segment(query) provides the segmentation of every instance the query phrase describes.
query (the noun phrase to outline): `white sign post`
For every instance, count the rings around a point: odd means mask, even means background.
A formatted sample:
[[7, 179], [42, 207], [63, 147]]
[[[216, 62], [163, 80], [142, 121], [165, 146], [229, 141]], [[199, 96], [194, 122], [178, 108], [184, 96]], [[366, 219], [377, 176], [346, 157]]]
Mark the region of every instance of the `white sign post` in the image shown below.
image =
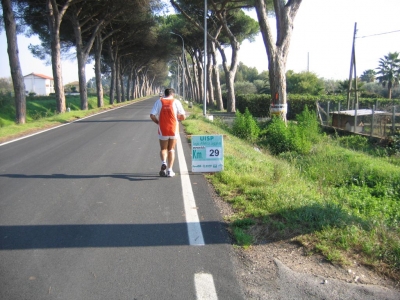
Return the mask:
[[223, 135], [210, 135], [202, 136], [198, 136], [192, 136], [191, 142], [192, 148], [192, 172], [218, 172], [223, 170], [224, 163], [223, 146]]

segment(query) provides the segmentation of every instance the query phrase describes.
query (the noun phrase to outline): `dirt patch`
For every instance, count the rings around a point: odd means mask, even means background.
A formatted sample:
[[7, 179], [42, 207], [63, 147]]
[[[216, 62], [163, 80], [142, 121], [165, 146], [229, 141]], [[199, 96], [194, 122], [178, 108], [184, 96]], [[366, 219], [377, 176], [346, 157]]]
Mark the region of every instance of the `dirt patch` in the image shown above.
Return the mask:
[[[246, 250], [240, 247], [234, 247], [234, 260], [239, 281], [245, 293], [247, 299], [272, 299], [271, 296], [276, 294], [274, 290], [279, 290], [281, 287], [276, 286], [278, 271], [275, 260], [277, 259], [292, 271], [321, 278], [327, 282], [333, 279], [346, 283], [352, 283], [358, 286], [363, 287], [367, 285], [384, 287], [393, 290], [400, 291], [399, 283], [394, 282], [394, 281], [379, 274], [355, 261], [349, 266], [345, 268], [331, 263], [322, 256], [318, 254], [311, 254], [307, 253], [306, 249], [297, 243], [290, 240], [281, 240], [274, 242], [266, 242], [254, 245]], [[228, 217], [234, 214], [232, 207], [221, 199], [214, 192], [214, 200], [223, 218]]]

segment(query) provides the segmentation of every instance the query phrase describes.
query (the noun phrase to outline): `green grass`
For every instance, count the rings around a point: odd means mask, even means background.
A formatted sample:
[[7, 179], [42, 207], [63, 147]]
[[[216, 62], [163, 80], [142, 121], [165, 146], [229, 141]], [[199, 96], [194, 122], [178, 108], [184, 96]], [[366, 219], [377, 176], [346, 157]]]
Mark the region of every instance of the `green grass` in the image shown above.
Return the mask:
[[219, 195], [235, 209], [235, 215], [230, 217], [232, 232], [238, 244], [247, 247], [252, 243], [267, 240], [291, 239], [300, 242], [311, 251], [317, 251], [334, 263], [345, 264], [350, 261], [357, 260], [361, 263], [372, 266], [395, 279], [400, 280], [400, 168], [391, 158], [375, 156], [367, 152], [351, 150], [356, 146], [342, 145], [338, 140], [322, 135], [314, 140], [311, 150], [307, 153], [289, 152], [274, 156], [266, 150], [256, 151], [254, 145], [231, 135], [226, 126], [219, 126], [220, 122], [212, 123], [198, 117], [192, 117], [183, 122], [188, 134], [224, 134], [224, 171], [207, 175]]
[[[2, 104], [0, 115], [0, 141], [11, 138], [17, 137], [37, 130], [44, 129], [61, 124], [67, 123], [77, 119], [82, 118], [95, 113], [115, 107], [142, 100], [146, 98], [136, 99], [132, 101], [119, 103], [115, 103], [112, 105], [107, 104], [101, 108], [97, 108], [97, 98], [93, 96], [88, 97], [88, 110], [84, 111], [80, 110], [80, 100], [79, 96], [67, 96], [66, 101], [67, 107], [70, 107], [71, 111], [61, 114], [56, 114], [56, 105], [55, 100], [50, 97], [34, 97], [33, 99], [27, 98], [26, 107], [27, 107], [26, 120], [26, 124], [19, 125], [14, 123], [15, 115], [15, 109], [10, 99], [6, 99]], [[108, 97], [105, 95], [105, 103], [108, 103]], [[1, 96], [0, 100], [4, 100]]]

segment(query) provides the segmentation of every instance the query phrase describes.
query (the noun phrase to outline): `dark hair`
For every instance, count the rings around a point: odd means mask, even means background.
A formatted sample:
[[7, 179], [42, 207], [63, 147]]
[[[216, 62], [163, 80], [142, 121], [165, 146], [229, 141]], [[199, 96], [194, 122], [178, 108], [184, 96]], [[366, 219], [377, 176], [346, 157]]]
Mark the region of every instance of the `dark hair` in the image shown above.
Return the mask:
[[167, 97], [171, 96], [170, 95], [175, 93], [175, 90], [172, 88], [167, 88], [165, 91], [165, 96]]

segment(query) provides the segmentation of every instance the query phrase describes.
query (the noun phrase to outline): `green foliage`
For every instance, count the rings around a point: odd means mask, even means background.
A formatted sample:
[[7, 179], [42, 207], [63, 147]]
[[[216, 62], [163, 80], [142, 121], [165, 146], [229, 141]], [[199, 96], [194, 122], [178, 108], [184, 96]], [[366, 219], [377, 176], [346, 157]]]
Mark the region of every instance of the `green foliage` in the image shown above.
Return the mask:
[[[316, 102], [323, 103], [330, 102], [330, 107], [333, 109], [337, 109], [339, 102], [343, 106], [347, 100], [347, 96], [343, 95], [322, 95], [316, 96], [305, 94], [289, 94], [287, 99], [288, 103], [288, 107], [287, 120], [295, 120], [297, 115], [301, 114], [303, 110], [307, 107], [309, 111], [315, 111], [316, 107]], [[271, 96], [268, 94], [249, 94], [245, 95], [236, 95], [236, 108], [243, 113], [247, 107], [254, 117], [265, 117], [269, 116], [269, 109], [271, 100]], [[359, 107], [372, 107], [378, 101], [380, 106], [389, 105], [393, 104], [390, 100], [383, 98], [359, 98]], [[223, 94], [224, 107], [226, 107], [226, 95]]]
[[253, 67], [249, 67], [245, 65], [241, 62], [239, 62], [237, 70], [235, 77], [235, 82], [254, 82], [254, 80], [258, 79], [259, 74], [257, 68]]
[[391, 154], [400, 155], [400, 134], [399, 132], [397, 133], [391, 137], [391, 142], [389, 146], [389, 147]]
[[367, 69], [369, 70], [365, 70], [360, 77], [361, 81], [368, 83], [376, 82], [375, 81], [376, 71], [372, 69]]
[[235, 82], [234, 85], [235, 91], [235, 95], [251, 94], [255, 94], [257, 90], [256, 86], [252, 83], [248, 81], [241, 81], [239, 82]]
[[13, 92], [13, 85], [12, 81], [10, 77], [1, 77], [0, 80], [0, 94], [4, 94]]
[[271, 122], [267, 127], [265, 137], [262, 141], [274, 155], [286, 152], [294, 152], [302, 154], [309, 153], [313, 143], [317, 142], [320, 139], [318, 122], [315, 113], [308, 111], [307, 106], [304, 111], [299, 115], [297, 117], [297, 124], [290, 122], [287, 126], [281, 118], [273, 117]]
[[307, 106], [306, 105], [302, 113], [297, 115], [296, 118], [298, 125], [300, 131], [305, 138], [311, 142], [314, 143], [318, 142], [320, 139], [320, 129], [316, 114], [314, 111], [309, 111]]
[[319, 78], [315, 73], [309, 72], [293, 73], [295, 72], [290, 70], [286, 72], [287, 93], [302, 94], [318, 95], [324, 92], [324, 84], [323, 80]]
[[293, 142], [291, 132], [282, 119], [278, 117], [274, 117], [271, 121], [267, 128], [264, 142], [267, 146], [271, 153], [276, 155], [280, 153], [291, 151], [295, 151], [295, 146]]
[[241, 228], [237, 227], [233, 227], [233, 234], [235, 237], [237, 244], [241, 246], [245, 249], [249, 247], [253, 242], [253, 237], [245, 232], [246, 231]]
[[255, 142], [257, 139], [259, 135], [260, 131], [260, 129], [256, 121], [247, 108], [246, 109], [244, 114], [242, 114], [238, 111], [236, 111], [236, 116], [233, 123], [232, 128], [232, 133], [236, 136], [243, 139], [247, 140], [251, 142]]
[[383, 86], [388, 88], [389, 100], [391, 97], [391, 92], [392, 88], [399, 85], [400, 79], [400, 58], [398, 52], [393, 52], [395, 53], [390, 53], [379, 60], [379, 65], [377, 75], [377, 79]]
[[367, 138], [363, 136], [359, 135], [351, 135], [347, 136], [339, 137], [338, 140], [340, 145], [346, 148], [361, 151], [367, 148], [369, 143]]
[[[262, 151], [254, 151], [253, 145], [236, 138], [214, 124], [205, 122], [201, 119], [185, 121], [187, 134], [222, 133], [227, 135], [224, 144], [225, 163], [223, 172], [215, 173], [208, 176], [219, 195], [233, 206], [236, 214], [230, 218], [233, 222], [232, 231], [239, 245], [245, 245], [267, 239], [291, 239], [301, 242], [312, 251], [318, 251], [333, 263], [343, 263], [350, 260], [377, 266], [381, 271], [386, 268], [387, 274], [400, 279], [400, 232], [398, 228], [400, 221], [400, 212], [398, 208], [398, 199], [400, 199], [400, 169], [385, 158], [379, 158], [360, 152], [343, 148], [337, 140], [321, 135], [312, 146], [312, 153], [285, 152], [277, 157], [269, 155]], [[313, 128], [312, 112], [305, 111], [298, 119], [298, 127]], [[276, 118], [267, 126], [268, 130], [275, 121], [279, 126], [280, 134], [290, 132], [282, 121]], [[365, 145], [364, 140], [347, 138], [346, 144], [361, 147]], [[257, 232], [256, 236], [248, 237], [253, 232]], [[351, 257], [355, 252], [357, 257]]]

